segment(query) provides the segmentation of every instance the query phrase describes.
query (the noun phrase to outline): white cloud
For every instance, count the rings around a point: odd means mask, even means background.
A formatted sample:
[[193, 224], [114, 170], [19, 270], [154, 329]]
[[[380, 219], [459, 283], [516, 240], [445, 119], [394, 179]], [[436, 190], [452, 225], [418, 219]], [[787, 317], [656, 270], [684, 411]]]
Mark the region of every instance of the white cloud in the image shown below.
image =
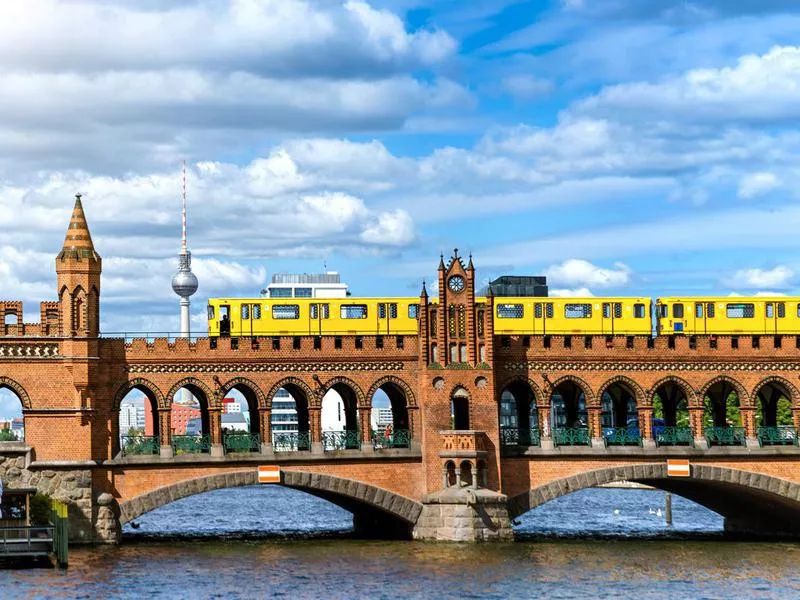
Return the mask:
[[549, 284], [573, 286], [588, 286], [600, 288], [615, 288], [624, 286], [630, 281], [631, 271], [627, 266], [621, 263], [616, 263], [613, 269], [601, 268], [585, 260], [569, 259], [560, 264], [549, 267], [545, 271]]
[[557, 288], [548, 290], [549, 295], [553, 297], [593, 297], [594, 295], [589, 289], [585, 287], [572, 289], [564, 288]]
[[521, 74], [504, 78], [502, 82], [503, 86], [507, 92], [516, 97], [523, 99], [533, 99], [549, 95], [554, 91], [555, 85], [551, 80], [539, 78], [529, 75]]
[[772, 269], [766, 269], [754, 268], [738, 270], [733, 275], [728, 281], [728, 285], [738, 287], [750, 289], [778, 288], [784, 288], [789, 287], [794, 274], [793, 270], [785, 266], [777, 266]]
[[782, 183], [775, 174], [768, 172], [758, 172], [744, 175], [739, 182], [738, 197], [745, 199], [749, 199], [764, 195], [780, 187]]

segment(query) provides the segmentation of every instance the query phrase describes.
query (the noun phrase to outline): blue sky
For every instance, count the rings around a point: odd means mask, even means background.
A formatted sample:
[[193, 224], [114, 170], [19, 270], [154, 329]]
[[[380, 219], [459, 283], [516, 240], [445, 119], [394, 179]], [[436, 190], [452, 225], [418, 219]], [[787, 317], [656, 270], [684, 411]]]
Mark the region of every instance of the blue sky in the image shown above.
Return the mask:
[[203, 328], [203, 304], [210, 295], [256, 295], [273, 272], [338, 269], [357, 295], [414, 295], [434, 275], [440, 251], [473, 252], [481, 282], [505, 273], [546, 274], [555, 294], [625, 295], [797, 293], [800, 205], [797, 197], [800, 107], [800, 3], [787, 0], [612, 0], [494, 1], [396, 0], [357, 1], [241, 0], [113, 2], [94, 0], [31, 0], [5, 7], [0, 36], [0, 206], [7, 223], [0, 244], [0, 296], [26, 300], [28, 320], [36, 320], [38, 300], [55, 298], [54, 257], [62, 242], [75, 192], [81, 191], [97, 248], [104, 258], [103, 323], [104, 331], [175, 331], [178, 305], [168, 286], [179, 245], [180, 163], [189, 163], [190, 242], [201, 287], [193, 305], [195, 327]]

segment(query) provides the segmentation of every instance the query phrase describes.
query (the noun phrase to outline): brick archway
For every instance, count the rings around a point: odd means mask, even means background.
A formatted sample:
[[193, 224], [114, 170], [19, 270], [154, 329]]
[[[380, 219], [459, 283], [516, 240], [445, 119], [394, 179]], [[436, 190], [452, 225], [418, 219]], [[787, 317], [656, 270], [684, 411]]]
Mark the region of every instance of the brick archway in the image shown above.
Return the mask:
[[408, 408], [417, 408], [417, 401], [412, 389], [404, 380], [395, 376], [389, 375], [379, 379], [370, 386], [365, 398], [365, 404], [370, 404], [375, 393], [384, 385], [388, 383], [396, 385], [404, 394], [406, 402]]
[[296, 377], [291, 376], [282, 379], [272, 386], [266, 394], [265, 402], [267, 407], [271, 407], [275, 395], [281, 388], [294, 387], [300, 390], [305, 396], [305, 400], [309, 407], [318, 406], [319, 402], [317, 402], [316, 394], [308, 384], [303, 380]]
[[605, 381], [598, 390], [597, 394], [597, 398], [602, 400], [603, 394], [611, 387], [618, 384], [629, 388], [629, 391], [633, 393], [637, 406], [640, 407], [647, 403], [647, 397], [639, 384], [627, 376], [621, 375], [617, 375]]
[[219, 390], [223, 398], [232, 390], [240, 386], [248, 390], [253, 393], [257, 401], [258, 408], [266, 410], [268, 402], [267, 398], [259, 386], [249, 379], [242, 377], [236, 377], [226, 382], [220, 386]]
[[[346, 506], [363, 505], [371, 509], [376, 509], [411, 526], [415, 524], [422, 510], [422, 504], [411, 499], [359, 481], [341, 478], [329, 475], [287, 470], [282, 472], [281, 485], [301, 490], [323, 497], [337, 504], [340, 502]], [[122, 525], [144, 514], [178, 499], [218, 489], [254, 485], [258, 484], [257, 471], [252, 470], [218, 474], [192, 479], [184, 480], [168, 486], [162, 487], [123, 502], [119, 505], [120, 513], [119, 520]]]
[[674, 375], [670, 375], [659, 380], [652, 385], [648, 393], [648, 401], [652, 406], [655, 395], [662, 386], [671, 383], [680, 388], [686, 399], [687, 407], [693, 407], [698, 406], [697, 395], [693, 387], [683, 379]]
[[752, 405], [751, 398], [744, 386], [740, 382], [733, 378], [726, 375], [718, 375], [705, 383], [700, 389], [696, 399], [701, 402], [705, 402], [705, 396], [714, 385], [718, 383], [727, 383], [732, 386], [737, 395], [739, 407]]
[[340, 385], [347, 387], [353, 392], [358, 407], [365, 406], [365, 395], [357, 383], [347, 377], [339, 376], [340, 377], [335, 377], [323, 383], [319, 393], [320, 403], [327, 392]]
[[782, 387], [786, 391], [792, 407], [796, 408], [800, 407], [800, 392], [797, 387], [785, 378], [778, 376], [771, 376], [761, 380], [754, 386], [750, 395], [750, 396], [754, 404], [758, 399], [758, 394], [764, 386], [770, 385], [770, 384]]
[[121, 385], [116, 394], [113, 407], [115, 411], [119, 411], [123, 399], [132, 391], [136, 389], [149, 392], [155, 400], [158, 410], [170, 409], [170, 403], [164, 396], [158, 386], [144, 378], [134, 378]]
[[32, 407], [30, 399], [25, 389], [17, 382], [7, 377], [0, 377], [0, 388], [7, 388], [14, 392], [20, 400], [23, 409], [31, 409]]
[[572, 383], [578, 387], [583, 392], [585, 401], [587, 406], [595, 403], [595, 396], [590, 386], [582, 379], [574, 375], [564, 375], [550, 384], [548, 389], [550, 398], [548, 402], [552, 402], [552, 396], [563, 383]]
[[193, 377], [187, 377], [174, 384], [170, 389], [166, 396], [165, 401], [169, 405], [177, 392], [186, 386], [191, 392], [191, 388], [195, 388], [203, 394], [206, 405], [206, 408], [218, 408], [218, 404], [221, 402], [222, 398], [217, 396], [208, 386], [201, 381]]
[[546, 396], [536, 382], [529, 378], [524, 376], [516, 375], [506, 380], [495, 389], [499, 390], [497, 397], [497, 401], [499, 402], [502, 395], [509, 387], [516, 383], [521, 383], [528, 386], [533, 396], [533, 402], [535, 407], [539, 408], [549, 406], [551, 402], [551, 396]]

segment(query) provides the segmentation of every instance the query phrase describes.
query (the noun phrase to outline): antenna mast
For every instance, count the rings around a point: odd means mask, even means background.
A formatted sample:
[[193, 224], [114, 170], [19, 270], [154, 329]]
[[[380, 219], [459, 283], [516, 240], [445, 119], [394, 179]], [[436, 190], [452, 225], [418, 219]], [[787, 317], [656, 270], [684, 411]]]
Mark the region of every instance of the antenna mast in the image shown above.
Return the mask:
[[186, 161], [185, 158], [182, 162], [182, 236], [181, 251], [184, 255], [187, 251], [187, 223], [186, 200]]

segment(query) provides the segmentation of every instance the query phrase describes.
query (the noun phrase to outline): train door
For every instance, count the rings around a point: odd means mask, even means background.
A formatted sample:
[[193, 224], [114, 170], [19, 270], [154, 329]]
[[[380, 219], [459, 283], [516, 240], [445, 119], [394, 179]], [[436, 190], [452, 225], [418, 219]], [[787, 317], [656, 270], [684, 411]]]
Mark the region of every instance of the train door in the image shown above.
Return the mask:
[[325, 332], [324, 330], [323, 321], [329, 318], [329, 303], [311, 303], [309, 306], [309, 334], [314, 335], [321, 335]]
[[785, 302], [765, 302], [765, 315], [764, 332], [767, 334], [776, 335], [780, 329], [778, 321], [781, 318], [785, 316]]
[[668, 322], [671, 326], [671, 330], [667, 333], [685, 333], [687, 324], [683, 302], [674, 302], [671, 306], [672, 311], [671, 318]]
[[694, 324], [692, 332], [696, 334], [707, 334], [707, 314], [706, 305], [702, 302], [695, 302], [694, 307]]
[[604, 302], [602, 305], [602, 315], [601, 332], [605, 335], [614, 335], [615, 331], [615, 323], [617, 319], [621, 319], [622, 315], [622, 302]]
[[230, 305], [225, 304], [220, 306], [219, 315], [219, 333], [221, 337], [229, 337], [231, 333], [230, 308]]
[[543, 335], [547, 333], [547, 321], [553, 318], [553, 302], [537, 302], [534, 303], [533, 320], [533, 332], [538, 335]]
[[378, 318], [377, 329], [378, 335], [389, 335], [393, 329], [392, 319], [393, 320], [397, 318], [397, 303], [378, 303]]

